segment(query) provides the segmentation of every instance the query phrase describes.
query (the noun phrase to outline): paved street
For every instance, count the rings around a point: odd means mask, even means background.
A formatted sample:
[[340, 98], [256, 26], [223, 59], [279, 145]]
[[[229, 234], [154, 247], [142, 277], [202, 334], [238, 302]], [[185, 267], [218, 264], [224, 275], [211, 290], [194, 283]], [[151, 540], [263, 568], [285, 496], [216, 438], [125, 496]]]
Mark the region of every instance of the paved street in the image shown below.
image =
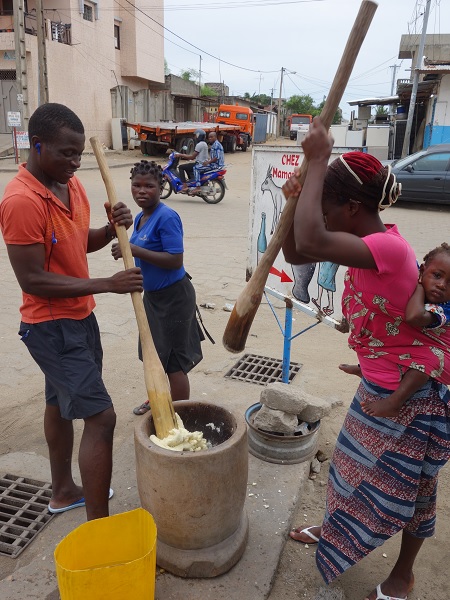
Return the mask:
[[[234, 302], [245, 283], [248, 228], [248, 209], [252, 152], [226, 155], [228, 189], [223, 202], [212, 206], [196, 198], [173, 195], [165, 202], [180, 213], [185, 231], [185, 266], [193, 278], [199, 305], [206, 302], [216, 304], [213, 310], [201, 309], [205, 325], [217, 342], [214, 346], [207, 342], [203, 344], [204, 359], [193, 372], [191, 379], [192, 399], [207, 399], [242, 411], [259, 400], [260, 386], [224, 379], [224, 375], [241, 355], [231, 355], [222, 348], [221, 339], [229, 314], [223, 311], [224, 304]], [[361, 600], [388, 573], [399, 540], [394, 540], [347, 573], [329, 590], [317, 592], [323, 586], [315, 570], [312, 550], [288, 540], [282, 553], [288, 523], [319, 522], [324, 509], [325, 471], [314, 481], [305, 479], [303, 470], [270, 465], [275, 493], [282, 481], [285, 498], [273, 500], [278, 521], [271, 534], [265, 527], [271, 522], [268, 511], [252, 509], [250, 537], [255, 558], [252, 570], [229, 579], [236, 588], [212, 592], [214, 581], [193, 582], [160, 576], [157, 586], [157, 600], [206, 598], [261, 599], [268, 597], [272, 576], [257, 578], [264, 570], [265, 561], [276, 569], [280, 554], [282, 559], [269, 600], [307, 599]], [[1, 345], [0, 353], [0, 471], [27, 467], [33, 476], [49, 481], [47, 453], [42, 431], [43, 395], [41, 374], [21, 345], [17, 334], [19, 319], [20, 292], [1, 240], [0, 247], [0, 306]], [[113, 480], [117, 493], [111, 504], [113, 513], [139, 505], [134, 478], [132, 435], [135, 419], [130, 410], [145, 398], [142, 368], [136, 357], [136, 327], [130, 297], [105, 294], [96, 298], [105, 356], [105, 381], [115, 403], [118, 419], [115, 440], [116, 459]], [[294, 382], [313, 395], [343, 400], [344, 406], [322, 424], [320, 447], [329, 455], [345, 411], [355, 389], [354, 380], [338, 371], [337, 363], [353, 361], [353, 353], [347, 348], [345, 336], [320, 324], [294, 341], [291, 359], [304, 365]], [[17, 560], [0, 557], [0, 597], [4, 600], [32, 598], [54, 600], [58, 599], [51, 554], [55, 544], [85, 518], [81, 509], [55, 519]], [[427, 559], [418, 563], [416, 588], [410, 600], [442, 600], [446, 599], [450, 495], [449, 467], [443, 473], [439, 501], [439, 529], [437, 537], [426, 545]], [[402, 233], [412, 244], [420, 261], [429, 249], [449, 239], [450, 208], [397, 206], [384, 213], [384, 221], [397, 223]], [[246, 353], [282, 358], [283, 338], [267, 304], [263, 303], [257, 315], [249, 338]], [[82, 160], [87, 167], [78, 172], [91, 200], [93, 227], [106, 224], [103, 206], [106, 196], [103, 183], [92, 156]], [[119, 196], [137, 213], [129, 191], [129, 165], [142, 156], [136, 151], [121, 155], [109, 154], [108, 159]], [[89, 257], [91, 277], [108, 276], [121, 267], [105, 249]], [[0, 193], [13, 175], [15, 166], [9, 158], [0, 163]], [[294, 333], [311, 324], [311, 318], [295, 312]], [[281, 303], [276, 309], [282, 321], [284, 312]], [[294, 515], [294, 505], [299, 493], [301, 498]], [[78, 441], [81, 429], [78, 423], [75, 434]]]

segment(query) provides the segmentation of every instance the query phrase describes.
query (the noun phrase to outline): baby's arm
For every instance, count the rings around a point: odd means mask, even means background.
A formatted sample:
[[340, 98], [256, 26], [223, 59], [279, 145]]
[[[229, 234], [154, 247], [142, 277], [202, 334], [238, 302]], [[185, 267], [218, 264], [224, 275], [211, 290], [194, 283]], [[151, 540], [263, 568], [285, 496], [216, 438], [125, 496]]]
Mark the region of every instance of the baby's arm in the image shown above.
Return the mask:
[[424, 289], [421, 283], [419, 282], [413, 294], [407, 304], [405, 312], [405, 319], [408, 324], [417, 327], [427, 327], [435, 323], [436, 317], [433, 313], [425, 309], [425, 304], [426, 302]]

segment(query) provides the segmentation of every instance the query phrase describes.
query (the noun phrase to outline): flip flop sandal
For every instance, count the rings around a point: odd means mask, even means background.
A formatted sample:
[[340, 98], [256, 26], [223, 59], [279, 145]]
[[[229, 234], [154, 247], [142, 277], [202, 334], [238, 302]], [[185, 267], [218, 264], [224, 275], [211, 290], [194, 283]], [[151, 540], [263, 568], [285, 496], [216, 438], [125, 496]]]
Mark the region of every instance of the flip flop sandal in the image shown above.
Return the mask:
[[407, 596], [404, 597], [406, 598], [399, 598], [391, 596], [385, 595], [381, 590], [381, 584], [378, 584], [376, 590], [377, 595], [376, 600], [407, 600]]
[[302, 543], [314, 544], [319, 542], [319, 538], [313, 534], [312, 534], [310, 530], [316, 527], [321, 527], [319, 526], [311, 526], [300, 530], [298, 529], [300, 528], [293, 529], [292, 532], [298, 533], [302, 533], [306, 535], [311, 538], [312, 542], [303, 542], [294, 538], [291, 536], [289, 537], [295, 541]]
[[139, 406], [134, 408], [132, 413], [139, 416], [144, 414], [148, 411], [150, 410], [149, 402], [148, 401], [143, 403]]
[[[52, 508], [49, 503], [48, 507], [48, 511], [52, 514], [58, 514], [63, 513], [76, 508], [83, 507], [85, 506], [85, 500], [83, 496], [82, 498], [65, 507], [59, 508]], [[108, 499], [111, 499], [114, 494], [114, 492], [112, 488], [110, 488], [109, 491]]]

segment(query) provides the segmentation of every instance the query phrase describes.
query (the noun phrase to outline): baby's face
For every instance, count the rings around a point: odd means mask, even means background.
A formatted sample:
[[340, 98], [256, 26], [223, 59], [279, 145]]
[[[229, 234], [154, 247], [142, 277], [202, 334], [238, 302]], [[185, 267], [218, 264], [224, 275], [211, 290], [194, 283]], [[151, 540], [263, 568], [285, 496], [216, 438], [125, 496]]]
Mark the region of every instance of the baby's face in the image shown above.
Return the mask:
[[438, 304], [450, 301], [450, 257], [447, 253], [441, 252], [434, 257], [423, 267], [422, 276], [422, 284], [424, 289], [427, 302]]

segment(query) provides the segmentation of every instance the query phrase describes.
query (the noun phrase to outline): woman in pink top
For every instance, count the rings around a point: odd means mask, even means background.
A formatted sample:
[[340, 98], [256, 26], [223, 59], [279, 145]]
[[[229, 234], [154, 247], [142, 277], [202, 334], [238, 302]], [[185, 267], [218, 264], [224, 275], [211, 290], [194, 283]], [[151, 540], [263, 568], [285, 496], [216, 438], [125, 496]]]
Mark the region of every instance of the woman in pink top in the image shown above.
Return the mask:
[[[405, 306], [416, 288], [418, 272], [414, 253], [395, 225], [384, 225], [379, 212], [396, 201], [400, 191], [394, 175], [373, 156], [356, 152], [344, 154], [328, 166], [333, 142], [318, 118], [302, 145], [310, 165], [298, 204], [292, 229], [283, 247], [286, 260], [294, 264], [329, 261], [348, 266], [341, 306], [350, 328], [349, 344], [356, 352], [363, 376], [337, 441], [330, 469], [326, 511], [322, 526], [292, 530], [291, 538], [308, 543], [319, 542], [315, 561], [327, 584], [399, 531], [403, 532], [400, 554], [389, 576], [368, 595], [368, 600], [404, 600], [414, 584], [413, 564], [425, 538], [434, 535], [437, 480], [439, 470], [450, 457], [449, 391], [437, 379], [448, 379], [450, 372], [447, 346], [439, 337], [412, 327], [404, 321]], [[365, 413], [360, 406], [391, 395], [408, 369], [417, 369], [430, 375], [424, 386], [407, 401], [395, 419], [379, 418]], [[295, 177], [285, 184], [286, 197], [299, 195], [300, 187]]]

